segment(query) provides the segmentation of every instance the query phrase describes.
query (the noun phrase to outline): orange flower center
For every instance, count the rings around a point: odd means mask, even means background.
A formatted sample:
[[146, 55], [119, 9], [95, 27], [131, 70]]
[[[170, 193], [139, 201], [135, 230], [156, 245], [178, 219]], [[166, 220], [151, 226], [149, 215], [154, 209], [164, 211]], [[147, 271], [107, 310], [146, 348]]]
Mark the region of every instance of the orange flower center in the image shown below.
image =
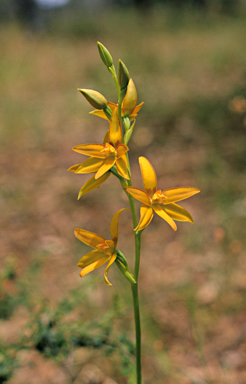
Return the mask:
[[112, 144], [106, 143], [104, 149], [103, 148], [101, 152], [105, 153], [107, 157], [111, 157], [115, 158], [117, 157], [117, 153], [116, 149], [111, 145]]
[[103, 241], [95, 247], [102, 251], [104, 252], [104, 251], [109, 249], [109, 245], [107, 244], [105, 240], [101, 240]]
[[163, 194], [161, 190], [157, 190], [153, 196], [152, 199], [152, 204], [164, 204], [166, 199], [165, 195]]

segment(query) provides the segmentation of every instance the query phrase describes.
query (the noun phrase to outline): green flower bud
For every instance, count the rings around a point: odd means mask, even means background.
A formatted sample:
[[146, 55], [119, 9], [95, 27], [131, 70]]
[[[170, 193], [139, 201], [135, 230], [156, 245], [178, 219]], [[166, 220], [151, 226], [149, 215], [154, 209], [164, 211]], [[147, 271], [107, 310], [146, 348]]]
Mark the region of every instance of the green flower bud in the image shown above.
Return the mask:
[[136, 284], [136, 281], [130, 271], [126, 260], [123, 254], [117, 249], [114, 251], [117, 253], [117, 257], [115, 261], [116, 264], [119, 269], [128, 281], [132, 284]]
[[87, 89], [78, 89], [84, 96], [87, 100], [94, 108], [99, 109], [106, 109], [107, 107], [107, 101], [105, 97], [103, 95], [96, 91]]
[[127, 68], [124, 63], [120, 60], [119, 59], [118, 70], [118, 82], [119, 84], [121, 89], [122, 89], [126, 88], [129, 81], [129, 73]]
[[132, 125], [130, 125], [130, 121], [129, 117], [124, 117], [123, 120], [124, 126], [125, 128], [124, 143], [125, 144], [127, 145], [132, 135], [136, 120], [133, 121]]
[[104, 45], [99, 42], [97, 42], [99, 53], [101, 58], [103, 62], [108, 68], [112, 66], [113, 64], [113, 60], [111, 55]]

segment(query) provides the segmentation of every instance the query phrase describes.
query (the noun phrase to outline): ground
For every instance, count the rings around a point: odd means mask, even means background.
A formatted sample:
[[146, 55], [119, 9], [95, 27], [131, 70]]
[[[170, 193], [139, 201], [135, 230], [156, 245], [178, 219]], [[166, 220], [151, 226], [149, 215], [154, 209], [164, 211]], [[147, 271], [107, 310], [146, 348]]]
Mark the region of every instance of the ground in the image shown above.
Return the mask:
[[[194, 218], [194, 224], [179, 222], [176, 233], [159, 217], [143, 232], [140, 277], [140, 289], [143, 344], [143, 375], [146, 383], [188, 384], [193, 383], [242, 384], [246, 382], [245, 356], [246, 352], [245, 335], [246, 331], [245, 280], [246, 267], [244, 226], [246, 222], [245, 177], [246, 167], [245, 136], [246, 123], [245, 48], [245, 18], [242, 14], [237, 19], [226, 16], [207, 15], [204, 21], [196, 14], [184, 20], [180, 28], [171, 24], [165, 11], [150, 15], [144, 27], [142, 16], [110, 13], [104, 21], [95, 17], [92, 21], [100, 30], [97, 36], [75, 34], [68, 36], [53, 32], [34, 34], [15, 25], [1, 25], [1, 61], [0, 68], [2, 103], [0, 114], [1, 127], [1, 198], [1, 306], [0, 337], [2, 341], [0, 374], [9, 370], [8, 384], [82, 383], [87, 384], [127, 384], [126, 374], [130, 374], [115, 351], [114, 335], [124, 334], [134, 343], [134, 334], [130, 290], [115, 266], [108, 272], [112, 287], [103, 284], [103, 268], [81, 279], [77, 262], [89, 249], [74, 237], [73, 230], [78, 227], [109, 237], [111, 218], [117, 210], [129, 205], [117, 179], [112, 176], [98, 189], [77, 200], [78, 191], [89, 177], [66, 172], [70, 166], [83, 161], [85, 157], [72, 151], [73, 146], [85, 143], [102, 142], [109, 123], [87, 113], [92, 109], [76, 88], [98, 89], [109, 100], [116, 102], [114, 83], [99, 57], [96, 44], [97, 39], [107, 46], [116, 61], [122, 59], [127, 66], [138, 90], [138, 100], [145, 102], [134, 129], [129, 152], [134, 186], [143, 188], [137, 158], [143, 155], [154, 165], [158, 179], [158, 187], [163, 189], [181, 186], [197, 186], [202, 192], [182, 204]], [[68, 352], [62, 349], [51, 353], [37, 341], [42, 332], [51, 331], [67, 340], [78, 321], [89, 335], [93, 335], [90, 346], [76, 345]], [[125, 254], [132, 270], [134, 242], [130, 212], [121, 215], [119, 230], [119, 249]], [[111, 321], [114, 328], [109, 338], [115, 352], [107, 358], [93, 337], [106, 333]], [[58, 304], [67, 299], [72, 309]], [[123, 28], [115, 29], [121, 16]], [[118, 315], [112, 303], [120, 308]], [[127, 344], [117, 339], [125, 348]]]

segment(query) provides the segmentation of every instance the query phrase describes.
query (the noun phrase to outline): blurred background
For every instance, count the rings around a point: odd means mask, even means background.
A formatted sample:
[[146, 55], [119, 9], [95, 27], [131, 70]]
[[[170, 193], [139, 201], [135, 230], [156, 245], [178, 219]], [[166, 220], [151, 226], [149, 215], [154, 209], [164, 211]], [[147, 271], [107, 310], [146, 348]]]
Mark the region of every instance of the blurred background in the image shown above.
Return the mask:
[[[0, 178], [1, 236], [0, 297], [0, 383], [19, 384], [134, 384], [134, 335], [131, 293], [116, 266], [111, 267], [109, 278], [113, 285], [108, 288], [103, 281], [103, 267], [81, 280], [77, 263], [89, 249], [74, 237], [73, 230], [77, 226], [110, 239], [110, 222], [115, 212], [129, 204], [117, 180], [112, 176], [98, 189], [77, 200], [78, 191], [89, 177], [66, 172], [69, 167], [83, 161], [85, 157], [72, 151], [73, 146], [84, 143], [102, 142], [108, 126], [107, 122], [88, 114], [92, 109], [76, 88], [88, 88], [100, 91], [109, 101], [118, 102], [114, 82], [99, 56], [96, 41], [102, 42], [112, 54], [116, 67], [119, 57], [127, 66], [138, 90], [138, 101], [145, 103], [139, 115], [129, 147], [134, 186], [143, 188], [137, 158], [142, 155], [148, 158], [156, 170], [159, 188], [165, 189], [180, 186], [197, 186], [202, 192], [181, 204], [193, 215], [194, 225], [179, 222], [176, 234], [159, 216], [143, 233], [140, 278], [140, 286], [143, 344], [143, 374], [146, 384], [205, 384], [246, 384], [246, 258], [245, 250], [246, 198], [245, 194], [246, 180], [246, 3], [242, 0], [113, 0], [0, 0], [0, 68], [1, 90], [0, 121]], [[124, 212], [120, 218], [119, 247], [133, 268], [134, 242], [130, 214]]]

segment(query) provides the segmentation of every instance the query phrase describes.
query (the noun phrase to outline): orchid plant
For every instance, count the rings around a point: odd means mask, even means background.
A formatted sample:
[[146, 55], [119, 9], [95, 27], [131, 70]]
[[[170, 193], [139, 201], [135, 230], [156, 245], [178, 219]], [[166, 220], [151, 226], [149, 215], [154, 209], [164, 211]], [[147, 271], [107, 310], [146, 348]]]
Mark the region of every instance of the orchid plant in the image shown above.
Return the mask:
[[[200, 192], [196, 187], [184, 187], [161, 190], [157, 188], [157, 179], [155, 171], [148, 159], [142, 156], [138, 159], [143, 181], [144, 190], [132, 186], [131, 172], [128, 152], [129, 150], [128, 144], [134, 128], [137, 115], [144, 103], [137, 105], [137, 93], [135, 85], [129, 74], [128, 69], [120, 59], [118, 66], [118, 74], [116, 72], [111, 55], [104, 45], [98, 42], [99, 53], [103, 62], [106, 66], [114, 79], [118, 96], [118, 104], [108, 102], [104, 96], [97, 91], [85, 89], [78, 89], [95, 109], [90, 113], [109, 121], [109, 128], [106, 133], [102, 144], [94, 143], [77, 145], [72, 150], [90, 157], [83, 162], [70, 167], [69, 171], [79, 174], [94, 174], [83, 186], [79, 192], [78, 198], [102, 185], [111, 174], [118, 179], [129, 200], [130, 209], [132, 217], [135, 240], [135, 260], [134, 273], [130, 272], [126, 258], [117, 248], [118, 236], [118, 225], [121, 213], [128, 208], [123, 208], [113, 215], [111, 226], [111, 240], [107, 240], [101, 236], [83, 229], [75, 229], [75, 236], [81, 241], [95, 249], [81, 258], [78, 265], [81, 269], [80, 276], [82, 277], [104, 264], [108, 263], [104, 273], [104, 280], [107, 285], [111, 285], [108, 279], [108, 273], [111, 265], [116, 264], [119, 269], [131, 285], [133, 301], [136, 339], [136, 384], [142, 384], [141, 359], [141, 333], [138, 288], [138, 279], [140, 263], [140, 255], [141, 235], [144, 229], [151, 223], [154, 212], [167, 222], [173, 230], [178, 230], [175, 221], [187, 221], [193, 223], [191, 215], [176, 202], [186, 199]], [[138, 223], [134, 199], [139, 200], [142, 204], [140, 210], [140, 219]]]

